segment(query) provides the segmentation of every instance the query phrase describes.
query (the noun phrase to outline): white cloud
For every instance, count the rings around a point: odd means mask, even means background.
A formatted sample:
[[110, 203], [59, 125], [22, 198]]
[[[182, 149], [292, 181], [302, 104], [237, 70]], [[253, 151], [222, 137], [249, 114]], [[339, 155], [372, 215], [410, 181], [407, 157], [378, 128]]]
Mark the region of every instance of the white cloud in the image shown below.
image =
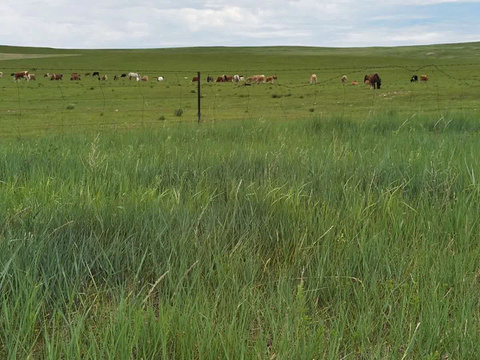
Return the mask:
[[444, 24], [447, 20], [438, 18], [438, 14], [415, 10], [417, 6], [436, 6], [448, 3], [450, 7], [480, 4], [479, 0], [386, 0], [377, 5], [377, 0], [239, 0], [232, 3], [225, 0], [166, 0], [161, 2], [154, 0], [84, 0], [80, 3], [76, 0], [24, 0], [20, 8], [17, 0], [1, 0], [0, 11], [3, 15], [0, 25], [0, 38], [7, 45], [44, 46], [67, 48], [129, 48], [208, 45], [282, 45], [342, 46], [397, 45], [442, 42], [455, 42], [480, 40], [478, 20], [467, 24], [465, 19], [449, 19], [448, 30]]

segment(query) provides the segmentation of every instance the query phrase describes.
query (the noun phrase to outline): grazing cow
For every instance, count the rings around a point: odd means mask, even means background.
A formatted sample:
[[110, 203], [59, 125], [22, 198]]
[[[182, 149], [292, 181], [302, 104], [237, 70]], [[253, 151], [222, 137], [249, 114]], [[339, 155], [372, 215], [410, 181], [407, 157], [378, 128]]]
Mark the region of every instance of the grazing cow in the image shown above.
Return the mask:
[[148, 76], [145, 75], [141, 77], [141, 81], [143, 81], [147, 82], [149, 80]]
[[240, 80], [240, 75], [235, 74], [233, 77], [233, 81], [238, 83]]
[[27, 76], [27, 81], [34, 80], [32, 81], [36, 80], [36, 78], [35, 74], [29, 73]]
[[225, 82], [233, 82], [233, 76], [229, 75], [223, 75], [224, 81]]
[[213, 76], [208, 75], [206, 79], [207, 83], [209, 82], [213, 82], [214, 80]]
[[192, 79], [192, 82], [198, 82], [199, 79], [198, 76], [194, 76]]
[[428, 76], [426, 75], [421, 75], [421, 77], [420, 78], [422, 82], [427, 82], [428, 80]]
[[317, 82], [317, 78], [316, 74], [312, 74], [310, 77], [310, 84], [316, 84]]
[[50, 80], [63, 80], [63, 74], [57, 74], [53, 73], [52, 75], [51, 73]]
[[358, 82], [356, 81], [352, 81], [351, 85], [356, 86], [354, 85], [358, 85]]
[[119, 79], [119, 76], [118, 75], [114, 75], [113, 80], [115, 81]]
[[277, 80], [277, 76], [275, 74], [274, 76], [270, 76], [266, 78], [266, 82], [269, 82], [274, 83], [274, 80]]
[[51, 73], [45, 73], [43, 77], [47, 77], [50, 78], [51, 77]]
[[96, 76], [100, 77], [100, 75], [98, 71], [96, 71], [92, 73], [92, 76]]
[[375, 73], [371, 75], [365, 75], [364, 79], [364, 83], [371, 86], [371, 88], [375, 89], [380, 89], [381, 85], [381, 80], [378, 74], [379, 73]]
[[127, 77], [130, 79], [128, 80], [135, 79], [138, 81], [140, 80], [140, 77], [138, 73], [131, 72], [127, 74]]
[[412, 76], [410, 81], [413, 82], [417, 82], [418, 80], [418, 76], [416, 75], [414, 75]]
[[104, 81], [108, 80], [108, 76], [106, 75], [103, 75], [97, 79], [100, 80]]
[[157, 82], [159, 82], [164, 81], [164, 77], [163, 76], [159, 76], [158, 78], [157, 76]]
[[247, 78], [247, 82], [249, 83], [254, 82], [258, 84], [259, 83], [265, 83], [266, 79], [265, 80], [265, 75], [255, 75]]
[[347, 76], [345, 75], [344, 74], [341, 78], [342, 83], [344, 83], [344, 85], [347, 81]]
[[127, 77], [127, 74], [123, 73], [123, 75], [122, 73], [120, 77], [124, 78]]
[[217, 77], [216, 81], [217, 83], [222, 82], [224, 82], [225, 81], [223, 76], [218, 76], [220, 77]]
[[28, 79], [28, 76], [29, 72], [27, 71], [21, 71], [19, 72], [10, 74], [12, 75], [10, 76], [14, 76], [14, 81], [16, 81], [23, 78], [26, 79]]
[[85, 76], [91, 76], [91, 74], [92, 73], [88, 72], [83, 75]]
[[72, 81], [74, 81], [81, 80], [80, 75], [81, 74], [76, 73], [72, 73], [70, 79]]

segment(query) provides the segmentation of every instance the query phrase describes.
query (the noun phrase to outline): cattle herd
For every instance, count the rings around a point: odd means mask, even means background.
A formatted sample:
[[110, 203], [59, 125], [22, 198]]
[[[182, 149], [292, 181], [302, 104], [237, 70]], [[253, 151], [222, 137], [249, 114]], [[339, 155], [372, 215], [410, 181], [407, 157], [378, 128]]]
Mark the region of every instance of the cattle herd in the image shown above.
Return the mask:
[[[208, 75], [206, 78], [207, 83], [215, 82], [220, 83], [226, 82], [241, 83], [246, 86], [253, 84], [268, 83], [273, 83], [277, 79], [277, 75], [268, 76], [262, 75], [254, 75], [246, 78], [242, 75], [224, 75], [218, 76], [215, 81], [214, 76]], [[130, 80], [147, 82], [150, 78], [146, 75], [140, 76], [136, 71], [113, 76], [113, 80], [116, 81], [125, 78]], [[364, 80], [364, 84], [368, 85], [373, 89], [380, 89], [381, 85], [381, 79], [377, 72], [370, 75], [365, 75]], [[14, 81], [24, 80], [28, 81], [32, 80], [36, 80], [36, 75], [27, 71], [21, 71], [10, 74]], [[102, 75], [97, 71], [89, 72], [83, 74], [84, 77], [96, 77], [102, 81], [108, 81], [108, 76], [104, 74]], [[51, 73], [46, 73], [42, 76], [51, 80], [63, 80], [63, 74]], [[72, 72], [70, 78], [71, 81], [77, 81], [81, 80], [82, 76], [79, 72]], [[317, 74], [312, 74], [309, 80], [310, 84], [317, 84]], [[428, 82], [428, 75], [420, 75], [420, 82]], [[419, 79], [419, 75], [412, 75], [410, 82], [417, 82]], [[158, 82], [164, 81], [164, 76], [158, 76], [153, 79]], [[347, 84], [347, 76], [343, 75], [341, 79], [342, 84]], [[191, 82], [199, 82], [198, 76], [194, 76]], [[350, 85], [358, 85], [358, 81], [354, 80]], [[3, 77], [3, 72], [0, 72], [0, 78]]]
[[[131, 72], [127, 74], [113, 75], [113, 80], [118, 80], [121, 78], [128, 78], [129, 80], [144, 81], [149, 81], [149, 77], [145, 75], [141, 76], [137, 73]], [[32, 80], [36, 80], [36, 75], [27, 71], [19, 71], [21, 72], [12, 73], [11, 75], [14, 81], [24, 80], [28, 81]], [[100, 75], [100, 72], [96, 71], [92, 72], [88, 72], [83, 75], [83, 77], [95, 77], [99, 80], [105, 81], [108, 80], [108, 76], [105, 74]], [[42, 76], [51, 80], [63, 80], [63, 74], [53, 73], [46, 73]], [[82, 74], [76, 72], [72, 72], [70, 78], [71, 81], [78, 81], [82, 79]], [[163, 76], [155, 77], [156, 81], [160, 82], [164, 80]], [[0, 72], [0, 78], [3, 77], [3, 72]]]

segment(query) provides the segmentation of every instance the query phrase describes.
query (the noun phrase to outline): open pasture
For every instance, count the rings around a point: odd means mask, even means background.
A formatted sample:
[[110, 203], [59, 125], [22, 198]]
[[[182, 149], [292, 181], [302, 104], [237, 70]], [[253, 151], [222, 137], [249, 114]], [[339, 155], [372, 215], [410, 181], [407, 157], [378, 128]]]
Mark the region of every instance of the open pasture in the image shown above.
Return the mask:
[[[46, 80], [14, 82], [6, 75], [0, 83], [0, 359], [470, 359], [479, 358], [480, 326], [480, 193], [478, 151], [480, 128], [478, 109], [478, 44], [385, 49], [309, 49], [305, 48], [229, 49], [177, 49], [142, 51], [67, 51], [77, 56], [0, 61], [4, 74], [36, 68], [35, 73], [76, 71], [112, 74], [134, 70], [142, 74], [166, 76], [165, 83], [117, 82], [85, 78], [78, 82]], [[196, 125], [195, 86], [183, 78], [195, 76], [193, 69], [214, 75], [225, 73], [277, 73], [278, 83], [242, 87], [234, 84], [204, 84], [204, 124]], [[382, 76], [382, 89], [374, 91], [360, 83], [364, 74], [376, 71]], [[414, 72], [428, 74], [430, 82], [411, 84], [409, 79]], [[341, 84], [341, 75], [360, 82], [357, 87]], [[318, 85], [308, 84], [311, 72], [318, 74]], [[172, 115], [177, 108], [186, 109], [181, 117]], [[34, 55], [50, 50], [24, 49]], [[20, 49], [2, 49], [17, 54]]]
[[[191, 82], [197, 71], [201, 72], [202, 121], [240, 120], [260, 118], [291, 120], [308, 117], [334, 116], [351, 119], [364, 119], [377, 113], [401, 114], [406, 117], [428, 114], [439, 116], [449, 111], [478, 111], [479, 105], [480, 77], [478, 73], [478, 44], [469, 44], [462, 46], [420, 47], [389, 49], [348, 49], [282, 48], [212, 48], [116, 51], [112, 50], [66, 51], [52, 50], [53, 54], [43, 54], [37, 49], [31, 49], [32, 56], [58, 55], [58, 57], [39, 57], [0, 61], [4, 75], [0, 82], [1, 133], [14, 135], [57, 132], [74, 132], [78, 129], [124, 128], [162, 125], [166, 122], [197, 121], [197, 84]], [[216, 78], [224, 74], [249, 76], [257, 74], [275, 75], [279, 78], [273, 83], [246, 85], [242, 83], [205, 83], [208, 74]], [[382, 89], [373, 91], [363, 83], [364, 75], [378, 72], [382, 80]], [[13, 82], [9, 73], [27, 69], [36, 74], [38, 80]], [[124, 78], [114, 81], [114, 75], [127, 74], [130, 70], [149, 77], [149, 82], [138, 82]], [[429, 82], [410, 83], [412, 74], [428, 74]], [[63, 73], [63, 81], [52, 81], [42, 76], [47, 73]], [[108, 81], [99, 81], [97, 77], [83, 75], [95, 71], [108, 76]], [[81, 81], [69, 81], [72, 72], [81, 74]], [[309, 80], [312, 73], [317, 75], [317, 84], [310, 84]], [[154, 80], [159, 76], [166, 78], [162, 83]], [[340, 81], [344, 74], [348, 79], [345, 84]], [[351, 85], [352, 81], [358, 81], [358, 86]], [[16, 55], [20, 49], [11, 49]]]

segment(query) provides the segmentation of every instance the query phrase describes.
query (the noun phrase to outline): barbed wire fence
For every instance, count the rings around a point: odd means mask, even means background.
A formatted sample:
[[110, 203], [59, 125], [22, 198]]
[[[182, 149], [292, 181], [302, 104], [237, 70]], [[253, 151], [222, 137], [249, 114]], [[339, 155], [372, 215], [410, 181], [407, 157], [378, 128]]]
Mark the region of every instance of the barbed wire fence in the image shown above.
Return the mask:
[[[202, 70], [202, 121], [235, 120], [262, 118], [281, 118], [285, 120], [323, 116], [323, 109], [332, 109], [343, 118], [350, 115], [349, 106], [357, 106], [367, 111], [368, 116], [375, 116], [380, 109], [380, 99], [399, 88], [406, 93], [405, 100], [396, 107], [389, 106], [397, 112], [412, 113], [421, 105], [421, 112], [442, 114], [447, 111], [457, 110], [461, 111], [476, 110], [475, 102], [451, 102], [439, 86], [428, 83], [418, 85], [423, 87], [408, 88], [411, 74], [426, 71], [449, 80], [450, 84], [457, 83], [460, 90], [468, 82], [470, 87], [480, 88], [480, 76], [471, 76], [471, 70], [478, 68], [479, 64], [428, 64], [420, 66], [396, 65], [375, 67], [375, 71], [382, 75], [382, 90], [367, 91], [360, 74], [373, 72], [371, 68], [363, 67], [288, 68], [280, 69], [243, 69], [244, 74], [280, 74], [275, 82], [264, 84], [228, 83], [206, 83], [206, 76], [212, 73], [231, 74], [232, 70]], [[82, 75], [82, 81], [70, 81], [66, 75], [64, 80], [53, 81], [40, 75], [36, 81], [13, 81], [6, 76], [0, 80], [0, 87], [3, 91], [0, 100], [0, 120], [7, 121], [9, 117], [14, 116], [13, 126], [19, 134], [27, 130], [58, 128], [62, 131], [72, 127], [116, 127], [126, 123], [129, 127], [154, 125], [168, 117], [178, 122], [196, 121], [196, 103], [198, 92], [192, 84], [192, 78], [198, 71], [179, 71], [139, 70], [138, 73], [161, 74], [166, 75], [163, 83], [151, 78], [149, 82], [139, 82], [123, 78], [114, 82], [113, 75], [129, 71], [122, 69], [100, 69], [99, 73], [109, 74], [110, 80], [104, 81]], [[359, 92], [350, 83], [342, 84], [340, 80], [343, 74], [352, 79], [360, 75], [358, 87], [365, 90]], [[393, 85], [388, 83], [389, 76], [381, 74], [395, 72], [398, 80], [398, 70], [406, 76]], [[317, 84], [309, 84], [309, 76], [313, 73], [322, 74]], [[421, 94], [425, 93], [433, 99], [427, 107], [422, 103]], [[85, 72], [89, 69], [59, 69], [62, 73]], [[51, 118], [43, 124], [39, 121], [31, 122], [27, 120], [36, 117], [40, 119]], [[49, 69], [31, 69], [40, 74]], [[118, 113], [124, 114], [120, 121], [115, 118]], [[6, 68], [5, 73], [15, 70]]]

